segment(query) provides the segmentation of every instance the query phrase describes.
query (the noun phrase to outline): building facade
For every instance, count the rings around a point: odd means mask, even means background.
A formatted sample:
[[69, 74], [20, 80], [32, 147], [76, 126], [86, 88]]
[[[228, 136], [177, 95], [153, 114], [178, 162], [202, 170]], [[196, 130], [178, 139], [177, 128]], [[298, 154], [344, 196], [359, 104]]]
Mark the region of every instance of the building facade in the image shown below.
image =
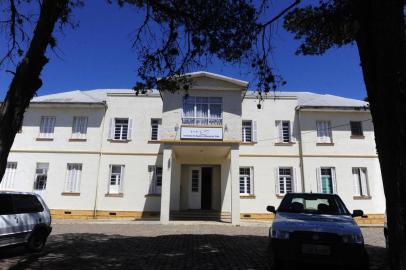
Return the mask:
[[318, 192], [339, 194], [350, 210], [361, 209], [369, 216], [362, 222], [369, 223], [382, 222], [385, 209], [385, 201], [370, 112], [366, 102], [341, 97], [303, 92], [290, 92], [269, 94], [260, 102], [256, 94], [246, 90], [247, 82], [206, 72], [196, 72], [188, 75], [193, 82], [188, 93], [181, 91], [175, 93], [152, 91], [137, 96], [133, 90], [109, 90], [73, 91], [34, 98], [25, 115], [21, 131], [17, 134], [8, 160], [7, 169], [0, 188], [7, 190], [32, 191], [42, 194], [55, 218], [158, 218], [165, 224], [178, 213], [202, 210], [230, 219], [233, 224], [239, 224], [240, 219], [271, 219], [272, 215], [266, 212], [266, 205], [278, 206], [283, 195], [289, 192]]

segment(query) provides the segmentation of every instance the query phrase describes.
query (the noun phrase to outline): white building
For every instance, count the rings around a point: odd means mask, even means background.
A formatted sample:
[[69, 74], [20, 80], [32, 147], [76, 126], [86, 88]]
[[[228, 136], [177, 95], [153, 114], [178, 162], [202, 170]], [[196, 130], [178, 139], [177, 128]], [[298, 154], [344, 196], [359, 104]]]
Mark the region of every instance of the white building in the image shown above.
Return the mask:
[[294, 191], [338, 193], [350, 210], [361, 209], [370, 216], [363, 223], [382, 223], [385, 204], [379, 164], [375, 148], [373, 127], [370, 112], [365, 102], [341, 97], [303, 92], [270, 93], [259, 108], [256, 94], [246, 91], [247, 82], [205, 72], [190, 73], [194, 85], [187, 95], [183, 92], [173, 93], [152, 91], [136, 97], [134, 90], [111, 90], [73, 91], [34, 98], [25, 115], [22, 131], [16, 136], [9, 158], [8, 166], [0, 188], [41, 193], [50, 207], [55, 218], [110, 218], [114, 217], [159, 218], [164, 223], [183, 213], [197, 214], [192, 209], [213, 210], [204, 212], [232, 219], [232, 224], [238, 224], [241, 219], [269, 219], [273, 216], [265, 211], [267, 205], [277, 206], [285, 193]]

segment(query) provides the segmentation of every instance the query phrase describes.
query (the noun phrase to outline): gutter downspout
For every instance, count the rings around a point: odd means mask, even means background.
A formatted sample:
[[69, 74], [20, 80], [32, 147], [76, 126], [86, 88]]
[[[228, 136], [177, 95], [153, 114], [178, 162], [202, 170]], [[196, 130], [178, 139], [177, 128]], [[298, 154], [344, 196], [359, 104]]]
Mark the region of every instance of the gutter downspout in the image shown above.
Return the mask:
[[299, 144], [299, 154], [300, 164], [301, 176], [301, 180], [302, 192], [306, 192], [305, 189], [305, 183], [304, 168], [303, 151], [301, 127], [300, 107], [301, 106], [298, 106], [297, 105], [296, 110], [298, 113], [298, 126]]
[[105, 124], [104, 126], [106, 116], [107, 106], [106, 102], [104, 102], [105, 104], [104, 109], [104, 113], [102, 123], [102, 129], [100, 139], [99, 156], [98, 160], [97, 173], [96, 184], [95, 195], [94, 204], [93, 215], [93, 219], [96, 219], [97, 204], [98, 196], [98, 191], [100, 176], [100, 167], [102, 151], [103, 139]]

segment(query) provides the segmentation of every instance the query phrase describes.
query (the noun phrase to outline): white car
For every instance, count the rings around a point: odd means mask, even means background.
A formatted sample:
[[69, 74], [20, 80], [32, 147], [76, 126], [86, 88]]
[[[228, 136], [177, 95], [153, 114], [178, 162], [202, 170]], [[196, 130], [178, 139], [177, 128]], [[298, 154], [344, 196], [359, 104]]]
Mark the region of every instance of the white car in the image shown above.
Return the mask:
[[300, 193], [290, 193], [285, 196], [277, 210], [272, 206], [267, 207], [267, 211], [275, 213], [275, 218], [269, 232], [270, 248], [272, 252], [273, 262], [277, 267], [285, 262], [304, 262], [320, 264], [327, 264], [335, 266], [353, 267], [359, 269], [368, 269], [369, 263], [368, 256], [364, 247], [364, 241], [362, 233], [359, 227], [352, 218], [358, 216], [363, 216], [363, 211], [359, 210], [354, 210], [353, 214], [350, 213], [338, 195], [330, 194]]
[[27, 248], [31, 251], [37, 252], [42, 250], [49, 235], [52, 229], [51, 224], [51, 216], [48, 208], [40, 196], [34, 193], [8, 192], [0, 191], [0, 247], [2, 247], [19, 244], [26, 244]]

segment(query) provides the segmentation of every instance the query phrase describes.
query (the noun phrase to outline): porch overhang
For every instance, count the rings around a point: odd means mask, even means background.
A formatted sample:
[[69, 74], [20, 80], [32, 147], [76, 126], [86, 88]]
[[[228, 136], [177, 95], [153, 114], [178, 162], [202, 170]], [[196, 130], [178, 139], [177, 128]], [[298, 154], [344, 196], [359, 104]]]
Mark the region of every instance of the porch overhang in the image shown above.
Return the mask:
[[178, 145], [172, 145], [172, 150], [174, 155], [176, 159], [183, 164], [219, 164], [229, 157], [231, 146], [226, 144], [213, 146], [214, 145], [205, 145], [198, 143], [200, 144]]

